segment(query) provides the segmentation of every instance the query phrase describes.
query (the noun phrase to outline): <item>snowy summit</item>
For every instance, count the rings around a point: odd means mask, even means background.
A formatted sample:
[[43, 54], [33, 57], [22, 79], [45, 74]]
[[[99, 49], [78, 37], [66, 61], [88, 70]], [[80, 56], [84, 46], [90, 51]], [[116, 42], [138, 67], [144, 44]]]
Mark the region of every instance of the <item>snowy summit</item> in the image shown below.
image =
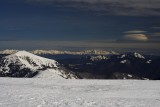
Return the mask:
[[[19, 52], [7, 56], [2, 58], [1, 62], [0, 69], [1, 76], [21, 77], [31, 77], [40, 74], [48, 74], [48, 71], [50, 73], [55, 75], [55, 74], [61, 77], [68, 78], [74, 76], [69, 74], [66, 77], [65, 73], [66, 74], [64, 70], [61, 69], [60, 65], [57, 61], [41, 57], [25, 51], [19, 51]], [[51, 76], [52, 75], [47, 75], [47, 76]], [[44, 77], [42, 76], [37, 76], [40, 77]]]
[[39, 56], [32, 54], [26, 51], [20, 51], [16, 53], [5, 57], [6, 59], [5, 61], [9, 62], [6, 64], [9, 65], [11, 63], [16, 63], [20, 65], [21, 65], [22, 68], [29, 68], [33, 70], [43, 69], [45, 65], [46, 66], [51, 68], [55, 67], [56, 69], [58, 66], [58, 62], [54, 61], [56, 60], [52, 60], [45, 58], [43, 58]]

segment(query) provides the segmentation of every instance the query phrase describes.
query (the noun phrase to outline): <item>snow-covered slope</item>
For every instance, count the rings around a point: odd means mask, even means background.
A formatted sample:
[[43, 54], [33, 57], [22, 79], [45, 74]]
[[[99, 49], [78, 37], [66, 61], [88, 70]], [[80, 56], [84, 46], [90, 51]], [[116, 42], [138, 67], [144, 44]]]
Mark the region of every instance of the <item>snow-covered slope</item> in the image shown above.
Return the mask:
[[5, 72], [9, 71], [10, 67], [9, 69], [9, 65], [12, 63], [18, 65], [20, 65], [20, 69], [27, 68], [31, 68], [29, 69], [34, 70], [43, 69], [45, 67], [53, 68], [53, 67], [57, 68], [58, 67], [58, 63], [54, 60], [52, 60], [44, 58], [38, 56], [25, 51], [20, 51], [16, 53], [8, 56], [4, 57], [5, 66], [3, 66], [7, 68], [7, 71]]
[[[20, 51], [14, 54], [12, 54], [3, 58], [2, 58], [0, 67], [0, 71], [1, 73], [6, 75], [8, 74], [12, 74], [12, 73], [17, 75], [17, 71], [18, 73], [18, 75], [22, 75], [21, 73], [25, 71], [30, 73], [30, 72], [34, 73], [35, 72], [39, 72], [38, 76], [40, 74], [42, 73], [39, 73], [43, 71], [43, 75], [45, 73], [48, 73], [47, 70], [50, 69], [49, 71], [52, 71], [54, 75], [60, 76], [66, 78], [67, 78], [67, 76], [71, 77], [71, 79], [73, 75], [69, 74], [71, 73], [66, 73], [66, 72], [60, 69], [60, 66], [58, 62], [54, 60], [49, 59], [38, 56], [25, 51]], [[46, 78], [50, 76], [52, 77], [52, 75], [47, 75], [47, 77]], [[26, 74], [25, 77], [27, 74], [26, 72]], [[24, 72], [23, 74], [25, 74]], [[55, 76], [53, 76], [55, 77], [57, 76]]]
[[146, 81], [140, 80], [142, 81], [134, 80], [72, 80], [56, 79], [34, 78], [36, 79], [12, 78], [0, 78], [0, 87], [1, 85], [0, 92], [1, 99], [0, 102], [0, 107], [160, 107], [160, 81], [152, 81], [144, 80]]
[[97, 55], [99, 56], [90, 56], [90, 60], [92, 61], [96, 61], [107, 60], [108, 58], [107, 57], [102, 55]]

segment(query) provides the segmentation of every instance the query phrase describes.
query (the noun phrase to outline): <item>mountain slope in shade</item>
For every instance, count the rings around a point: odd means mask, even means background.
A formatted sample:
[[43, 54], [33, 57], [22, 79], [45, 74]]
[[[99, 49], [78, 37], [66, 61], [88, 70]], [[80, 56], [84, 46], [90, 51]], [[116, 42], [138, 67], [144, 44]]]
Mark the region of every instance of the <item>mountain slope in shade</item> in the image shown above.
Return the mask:
[[85, 56], [81, 58], [64, 60], [58, 61], [61, 63], [67, 68], [75, 72], [80, 78], [89, 79], [144, 79], [159, 80], [160, 78], [160, 58], [158, 57], [153, 58], [149, 56], [143, 55], [136, 52], [128, 52], [123, 54], [117, 55], [111, 55], [105, 56], [101, 55], [95, 56], [97, 55]]
[[[57, 61], [41, 57], [30, 53], [25, 51], [20, 51], [18, 52], [2, 58], [0, 65], [0, 76], [17, 77], [32, 77], [36, 75], [40, 75], [43, 71], [43, 75], [46, 73], [49, 73], [46, 71], [51, 71], [50, 75], [46, 75], [45, 79], [46, 78], [51, 77], [55, 77], [72, 78], [77, 78], [71, 72], [62, 70], [60, 65]], [[42, 76], [43, 77], [45, 76]]]

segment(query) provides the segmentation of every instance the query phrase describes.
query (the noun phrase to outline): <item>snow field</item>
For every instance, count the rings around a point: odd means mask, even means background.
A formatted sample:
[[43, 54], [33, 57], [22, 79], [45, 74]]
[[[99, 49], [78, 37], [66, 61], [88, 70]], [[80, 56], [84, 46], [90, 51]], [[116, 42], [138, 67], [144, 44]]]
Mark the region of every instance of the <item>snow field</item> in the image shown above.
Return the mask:
[[29, 79], [25, 78], [0, 78], [0, 87], [1, 85], [0, 92], [0, 107], [159, 107], [160, 105], [160, 84], [159, 86], [160, 81], [151, 81], [145, 80], [147, 81], [137, 80], [76, 80], [56, 79], [34, 78]]

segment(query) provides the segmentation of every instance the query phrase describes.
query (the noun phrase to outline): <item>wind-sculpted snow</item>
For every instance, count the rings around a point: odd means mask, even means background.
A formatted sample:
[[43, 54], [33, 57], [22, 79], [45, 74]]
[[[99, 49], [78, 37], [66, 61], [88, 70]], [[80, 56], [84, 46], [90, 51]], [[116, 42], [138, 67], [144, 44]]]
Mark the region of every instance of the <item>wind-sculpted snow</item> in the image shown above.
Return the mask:
[[121, 80], [74, 80], [54, 79], [46, 79], [42, 78], [38, 79], [39, 78], [29, 79], [24, 78], [22, 79], [4, 78], [0, 78], [0, 93], [1, 97], [0, 104], [1, 107], [159, 107], [160, 103], [160, 81], [149, 81]]

